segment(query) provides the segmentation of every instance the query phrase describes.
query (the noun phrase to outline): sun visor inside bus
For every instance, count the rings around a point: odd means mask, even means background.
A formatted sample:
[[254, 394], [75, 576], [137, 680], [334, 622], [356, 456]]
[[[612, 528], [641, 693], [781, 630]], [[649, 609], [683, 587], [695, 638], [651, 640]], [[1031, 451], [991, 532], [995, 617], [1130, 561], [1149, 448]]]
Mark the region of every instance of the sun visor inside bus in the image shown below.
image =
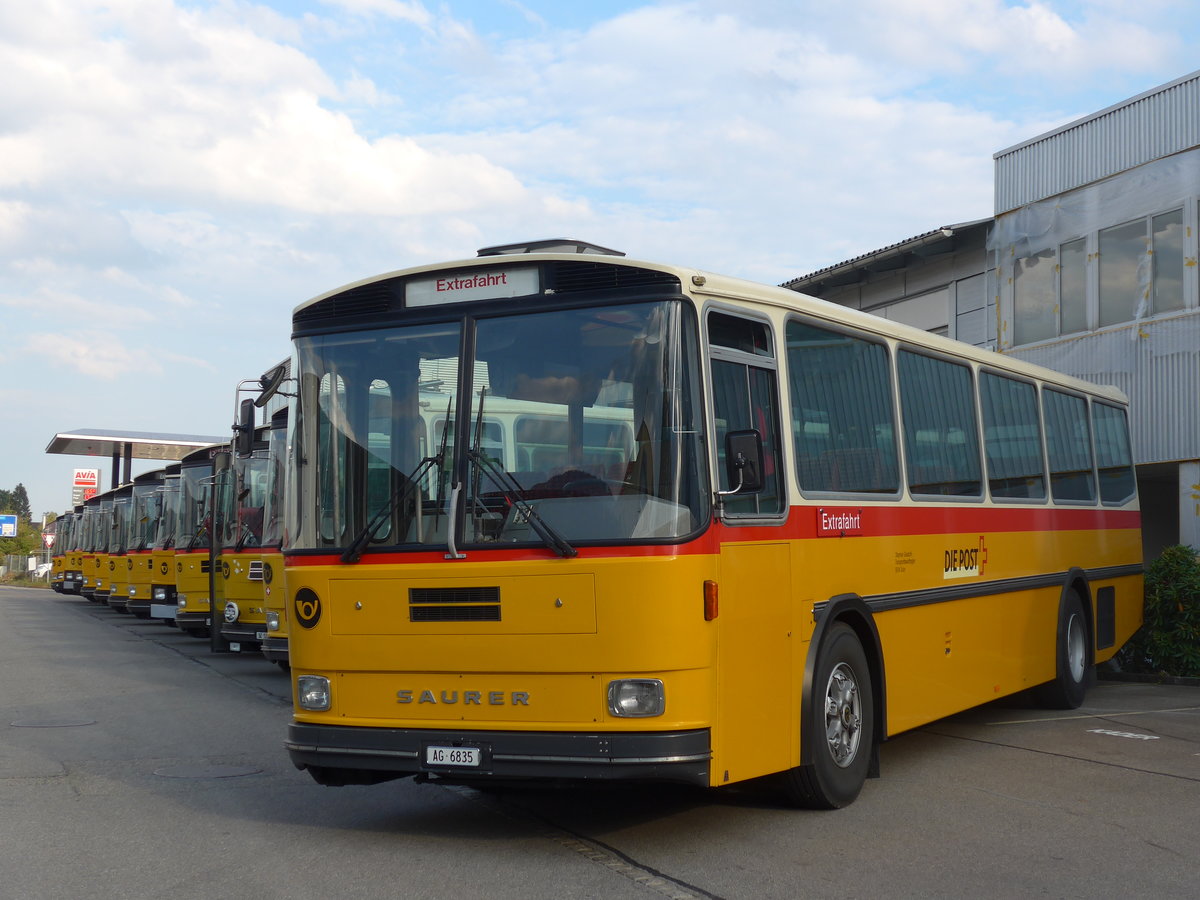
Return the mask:
[[577, 364], [557, 363], [551, 360], [535, 359], [516, 360], [510, 356], [487, 361], [490, 380], [495, 393], [512, 399], [588, 407], [594, 404], [600, 389], [600, 381], [593, 372]]

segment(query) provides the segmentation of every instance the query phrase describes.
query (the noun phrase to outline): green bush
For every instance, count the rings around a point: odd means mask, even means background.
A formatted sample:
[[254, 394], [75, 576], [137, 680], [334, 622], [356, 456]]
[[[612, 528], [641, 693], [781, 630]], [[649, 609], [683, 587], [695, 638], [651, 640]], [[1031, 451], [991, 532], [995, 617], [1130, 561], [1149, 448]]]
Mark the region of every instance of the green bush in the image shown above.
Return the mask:
[[1118, 659], [1122, 670], [1138, 673], [1162, 674], [1181, 677], [1200, 677], [1200, 560], [1192, 548], [1176, 545], [1165, 549], [1161, 556], [1147, 566], [1145, 576], [1145, 620], [1143, 626], [1120, 652]]

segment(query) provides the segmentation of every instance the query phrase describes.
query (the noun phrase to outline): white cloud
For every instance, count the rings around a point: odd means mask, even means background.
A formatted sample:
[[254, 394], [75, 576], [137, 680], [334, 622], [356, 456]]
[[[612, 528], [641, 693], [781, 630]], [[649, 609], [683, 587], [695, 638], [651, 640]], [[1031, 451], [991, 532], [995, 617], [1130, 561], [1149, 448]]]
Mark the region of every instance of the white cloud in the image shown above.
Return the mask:
[[327, 5], [339, 7], [359, 16], [378, 16], [424, 26], [429, 25], [433, 18], [426, 8], [420, 3], [397, 0], [323, 0]]
[[[19, 354], [43, 366], [50, 366], [75, 371], [85, 376], [111, 382], [127, 375], [137, 374], [142, 376], [162, 374], [162, 369], [152, 354], [139, 353], [124, 344], [117, 335], [103, 331], [78, 332], [74, 331], [56, 331], [52, 333], [40, 332], [29, 334]], [[78, 404], [70, 412], [78, 414]]]
[[[436, 154], [401, 136], [367, 140], [347, 117], [322, 105], [340, 94], [315, 62], [290, 48], [231, 25], [159, 3], [129, 3], [106, 16], [94, 13], [92, 35], [68, 29], [74, 39], [52, 48], [47, 42], [17, 45], [0, 38], [0, 65], [22, 90], [0, 105], [0, 113], [21, 124], [0, 138], [0, 188], [62, 192], [83, 190], [98, 196], [142, 196], [155, 202], [189, 205], [213, 201], [314, 212], [412, 216], [459, 210], [481, 203], [511, 202], [522, 189], [512, 174], [473, 153]], [[358, 79], [349, 83], [354, 100], [370, 96], [369, 81]], [[54, 8], [31, 7], [29, 16], [55, 16]], [[117, 29], [126, 39], [112, 41], [103, 26]], [[381, 4], [398, 16], [408, 5]]]

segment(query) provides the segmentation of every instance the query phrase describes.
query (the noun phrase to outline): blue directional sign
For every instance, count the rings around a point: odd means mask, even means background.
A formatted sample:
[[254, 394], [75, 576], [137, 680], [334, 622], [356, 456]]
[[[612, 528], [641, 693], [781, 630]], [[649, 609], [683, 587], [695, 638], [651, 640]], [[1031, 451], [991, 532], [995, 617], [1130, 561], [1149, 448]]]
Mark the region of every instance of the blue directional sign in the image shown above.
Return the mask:
[[15, 515], [0, 515], [0, 538], [15, 538], [17, 535], [17, 529], [18, 517]]

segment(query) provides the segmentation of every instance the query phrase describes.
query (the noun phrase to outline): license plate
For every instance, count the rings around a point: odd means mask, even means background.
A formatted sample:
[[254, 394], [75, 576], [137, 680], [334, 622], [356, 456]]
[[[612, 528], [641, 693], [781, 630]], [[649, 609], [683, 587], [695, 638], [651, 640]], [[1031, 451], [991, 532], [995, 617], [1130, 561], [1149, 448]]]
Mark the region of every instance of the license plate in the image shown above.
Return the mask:
[[266, 637], [266, 631], [260, 632], [255, 632], [255, 640], [260, 641], [265, 641]]
[[236, 642], [229, 642], [229, 650], [232, 652], [240, 652], [241, 648], [240, 643]]
[[436, 766], [471, 767], [480, 767], [482, 754], [480, 748], [474, 747], [426, 746], [425, 761], [427, 765]]

